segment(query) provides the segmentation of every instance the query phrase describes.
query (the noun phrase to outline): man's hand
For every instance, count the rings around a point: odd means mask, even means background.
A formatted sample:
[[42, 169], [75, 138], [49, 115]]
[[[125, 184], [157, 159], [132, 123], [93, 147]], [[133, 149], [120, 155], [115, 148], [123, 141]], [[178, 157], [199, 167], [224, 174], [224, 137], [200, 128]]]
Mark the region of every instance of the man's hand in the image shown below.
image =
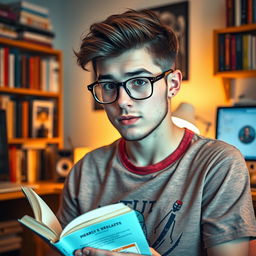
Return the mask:
[[[75, 256], [141, 256], [140, 254], [128, 253], [124, 253], [108, 251], [108, 250], [97, 249], [89, 247], [87, 247], [80, 250], [76, 250], [74, 253]], [[152, 254], [152, 256], [159, 256], [161, 255], [152, 248], [150, 248], [150, 250]]]

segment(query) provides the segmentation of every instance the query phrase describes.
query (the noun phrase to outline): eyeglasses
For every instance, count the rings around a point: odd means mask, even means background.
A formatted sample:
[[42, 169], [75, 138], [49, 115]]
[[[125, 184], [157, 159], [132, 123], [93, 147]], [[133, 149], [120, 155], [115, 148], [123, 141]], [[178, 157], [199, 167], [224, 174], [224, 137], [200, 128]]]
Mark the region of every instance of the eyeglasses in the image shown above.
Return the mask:
[[174, 72], [174, 70], [170, 69], [157, 76], [153, 77], [134, 77], [127, 80], [123, 82], [101, 81], [97, 81], [87, 86], [88, 90], [91, 91], [94, 98], [98, 103], [103, 104], [110, 104], [114, 102], [118, 99], [119, 93], [119, 89], [122, 85], [128, 95], [133, 99], [138, 100], [143, 100], [148, 98], [152, 96], [153, 92], [153, 84], [157, 81], [163, 78], [169, 74]]

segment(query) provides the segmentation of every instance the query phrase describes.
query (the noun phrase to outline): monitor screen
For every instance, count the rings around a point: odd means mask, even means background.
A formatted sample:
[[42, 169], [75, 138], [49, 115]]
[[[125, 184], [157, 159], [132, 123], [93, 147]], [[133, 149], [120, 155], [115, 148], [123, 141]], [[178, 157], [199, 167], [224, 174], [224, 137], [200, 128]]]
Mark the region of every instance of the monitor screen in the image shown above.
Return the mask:
[[6, 114], [5, 110], [0, 109], [0, 181], [4, 181], [9, 180], [10, 176], [9, 169], [9, 155], [8, 150], [7, 131], [6, 118]]
[[233, 145], [240, 150], [246, 160], [250, 160], [252, 161], [256, 160], [256, 106], [236, 106], [232, 107], [217, 107], [216, 134], [216, 138], [223, 141]]

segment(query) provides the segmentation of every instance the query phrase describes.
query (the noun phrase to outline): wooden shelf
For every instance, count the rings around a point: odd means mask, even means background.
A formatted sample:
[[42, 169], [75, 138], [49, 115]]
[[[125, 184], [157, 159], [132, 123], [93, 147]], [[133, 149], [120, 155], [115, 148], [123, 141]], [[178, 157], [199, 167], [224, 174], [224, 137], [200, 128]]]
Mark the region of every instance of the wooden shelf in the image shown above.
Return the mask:
[[256, 70], [241, 70], [223, 71], [219, 71], [219, 44], [218, 39], [220, 34], [225, 34], [232, 33], [230, 34], [249, 32], [255, 32], [256, 34], [256, 24], [246, 24], [248, 25], [244, 25], [235, 27], [230, 27], [219, 29], [214, 30], [213, 33], [213, 46], [214, 54], [213, 52], [214, 60], [214, 72], [213, 70], [214, 75], [222, 78], [223, 87], [225, 92], [226, 98], [228, 100], [230, 100], [231, 96], [231, 80], [234, 79], [239, 78], [243, 78], [256, 77]]
[[214, 30], [214, 33], [220, 34], [224, 33], [222, 34], [229, 33], [239, 33], [251, 31], [256, 30], [256, 24], [245, 24], [247, 25], [237, 26], [229, 27], [225, 28], [217, 29]]
[[228, 71], [216, 72], [215, 75], [220, 77], [229, 78], [241, 78], [252, 77], [256, 77], [256, 70], [236, 70], [232, 71]]
[[30, 89], [18, 88], [12, 88], [0, 87], [0, 93], [12, 94], [25, 95], [36, 96], [45, 97], [54, 98], [58, 98], [60, 97], [59, 93], [48, 92], [37, 90]]
[[11, 144], [23, 144], [28, 143], [33, 144], [37, 143], [48, 144], [61, 144], [62, 142], [62, 138], [60, 137], [56, 137], [52, 138], [12, 138], [8, 140], [8, 143]]
[[12, 47], [25, 49], [27, 51], [33, 51], [40, 52], [46, 54], [53, 55], [57, 55], [61, 54], [61, 51], [59, 50], [54, 49], [49, 47], [41, 46], [40, 45], [27, 42], [19, 40], [14, 40], [0, 37], [0, 44], [3, 44], [8, 46], [12, 46]]
[[[63, 183], [47, 182], [37, 182], [39, 183], [32, 184], [36, 193], [39, 195], [56, 194], [60, 194], [62, 191], [63, 187]], [[24, 198], [25, 197], [23, 193], [20, 191], [18, 192], [12, 192], [4, 193], [0, 193], [0, 201], [11, 200], [15, 199]], [[25, 184], [24, 182], [23, 184]]]

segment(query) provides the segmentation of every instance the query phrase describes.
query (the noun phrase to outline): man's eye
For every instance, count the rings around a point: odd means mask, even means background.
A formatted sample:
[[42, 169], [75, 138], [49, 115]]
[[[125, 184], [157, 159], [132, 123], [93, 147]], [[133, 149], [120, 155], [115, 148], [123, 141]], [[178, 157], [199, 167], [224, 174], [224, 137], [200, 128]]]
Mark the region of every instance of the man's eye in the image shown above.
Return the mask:
[[115, 83], [107, 82], [103, 82], [105, 83], [101, 83], [103, 90], [107, 91], [114, 90], [116, 87]]
[[148, 80], [146, 79], [139, 78], [131, 80], [132, 85], [134, 86], [141, 87], [147, 84], [148, 82]]

